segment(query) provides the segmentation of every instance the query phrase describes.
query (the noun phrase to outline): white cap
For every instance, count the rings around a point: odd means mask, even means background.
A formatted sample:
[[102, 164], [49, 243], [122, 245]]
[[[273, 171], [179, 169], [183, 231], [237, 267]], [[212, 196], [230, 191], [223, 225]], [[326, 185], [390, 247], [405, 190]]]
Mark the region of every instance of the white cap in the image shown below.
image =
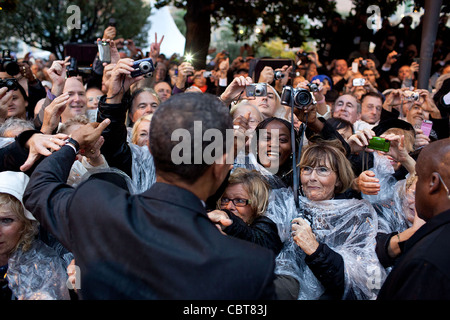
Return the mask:
[[4, 193], [9, 194], [13, 196], [19, 200], [24, 208], [25, 217], [30, 220], [36, 220], [32, 214], [23, 205], [23, 194], [30, 178], [22, 172], [4, 171], [0, 173], [0, 193]]

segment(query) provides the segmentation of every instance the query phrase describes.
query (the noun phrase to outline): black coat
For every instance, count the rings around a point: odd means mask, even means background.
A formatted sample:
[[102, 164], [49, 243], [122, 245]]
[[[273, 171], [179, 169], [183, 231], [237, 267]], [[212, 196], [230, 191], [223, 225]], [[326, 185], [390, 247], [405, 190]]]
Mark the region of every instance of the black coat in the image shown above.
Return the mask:
[[401, 256], [386, 280], [381, 289], [378, 296], [378, 300], [446, 300], [450, 299], [450, 209], [430, 219], [418, 230], [415, 233], [409, 240], [399, 244], [403, 245]]
[[110, 182], [96, 179], [84, 181], [75, 189], [65, 184], [76, 153], [68, 145], [43, 160], [33, 173], [24, 195], [24, 204], [49, 232], [73, 253], [81, 274], [81, 289], [79, 293], [82, 299], [266, 299], [275, 298], [274, 287], [274, 254], [269, 250], [248, 242], [221, 234], [207, 216], [203, 203], [192, 193], [176, 186], [157, 182], [143, 194], [131, 195], [122, 188]]

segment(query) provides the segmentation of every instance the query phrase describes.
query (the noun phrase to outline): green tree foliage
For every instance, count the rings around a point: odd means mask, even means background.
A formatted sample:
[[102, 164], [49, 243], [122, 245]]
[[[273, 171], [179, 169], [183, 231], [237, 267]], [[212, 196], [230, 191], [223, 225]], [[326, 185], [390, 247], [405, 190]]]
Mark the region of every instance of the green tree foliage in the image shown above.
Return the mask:
[[[293, 0], [273, 1], [247, 0], [243, 1], [239, 0], [157, 0], [155, 6], [160, 7], [171, 4], [176, 7], [186, 9], [185, 21], [187, 29], [186, 34], [186, 52], [191, 52], [195, 54], [200, 68], [204, 63], [210, 41], [210, 33], [211, 27], [216, 25], [225, 18], [231, 25], [237, 41], [244, 40], [253, 32], [253, 28], [260, 22], [265, 25], [264, 32], [260, 32], [259, 39], [262, 42], [278, 37], [294, 46], [301, 46], [308, 34], [304, 26], [302, 18], [306, 16], [325, 22], [328, 15], [335, 10], [335, 1], [325, 0], [307, 1]], [[241, 34], [239, 30], [245, 30]]]
[[[15, 37], [32, 46], [55, 53], [61, 59], [63, 51], [63, 45], [69, 42], [84, 42], [93, 43], [97, 37], [101, 37], [111, 18], [116, 19], [117, 37], [132, 38], [139, 44], [145, 44], [146, 35], [144, 31], [148, 28], [146, 24], [151, 8], [140, 0], [98, 0], [94, 1], [80, 0], [3, 0], [4, 4], [0, 1], [0, 6], [4, 5], [4, 9], [0, 11], [0, 39], [7, 39], [11, 37]], [[74, 12], [66, 10], [72, 5], [78, 6], [80, 10], [80, 29], [74, 28], [70, 30], [67, 26], [67, 21]]]

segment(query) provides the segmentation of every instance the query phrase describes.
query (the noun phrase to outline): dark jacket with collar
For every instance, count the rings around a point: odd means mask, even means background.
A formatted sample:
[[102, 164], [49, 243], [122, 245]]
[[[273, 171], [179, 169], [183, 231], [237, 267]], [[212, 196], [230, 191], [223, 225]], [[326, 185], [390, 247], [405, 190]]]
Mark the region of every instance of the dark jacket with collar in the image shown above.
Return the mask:
[[402, 255], [383, 285], [378, 296], [378, 300], [446, 300], [450, 299], [450, 209], [428, 220], [409, 240], [399, 244], [401, 244]]
[[242, 240], [223, 235], [209, 219], [202, 203], [194, 194], [184, 189], [164, 183], [156, 183], [146, 192], [132, 196], [125, 190], [108, 181], [87, 180], [75, 189], [65, 184], [76, 153], [69, 146], [65, 146], [44, 160], [33, 173], [24, 195], [25, 206], [32, 211], [36, 218], [67, 248], [73, 253], [81, 274], [81, 288], [79, 292], [82, 299], [275, 299], [273, 280], [274, 276], [274, 254], [269, 250]]

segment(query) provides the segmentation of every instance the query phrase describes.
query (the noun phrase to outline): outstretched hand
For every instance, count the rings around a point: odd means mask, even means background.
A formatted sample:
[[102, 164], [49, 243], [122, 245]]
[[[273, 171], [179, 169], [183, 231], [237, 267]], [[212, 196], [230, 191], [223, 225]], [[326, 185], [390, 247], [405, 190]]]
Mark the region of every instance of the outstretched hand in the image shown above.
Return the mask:
[[224, 228], [232, 224], [232, 221], [224, 211], [220, 210], [212, 210], [214, 211], [207, 212], [207, 214], [209, 218], [216, 226], [221, 233], [225, 235], [223, 231]]
[[28, 157], [26, 161], [19, 169], [24, 172], [30, 169], [38, 159], [42, 156], [48, 156], [52, 153], [49, 149], [56, 151], [65, 145], [65, 140], [69, 137], [65, 134], [48, 135], [46, 134], [33, 134], [24, 146], [29, 149], [29, 153]]

